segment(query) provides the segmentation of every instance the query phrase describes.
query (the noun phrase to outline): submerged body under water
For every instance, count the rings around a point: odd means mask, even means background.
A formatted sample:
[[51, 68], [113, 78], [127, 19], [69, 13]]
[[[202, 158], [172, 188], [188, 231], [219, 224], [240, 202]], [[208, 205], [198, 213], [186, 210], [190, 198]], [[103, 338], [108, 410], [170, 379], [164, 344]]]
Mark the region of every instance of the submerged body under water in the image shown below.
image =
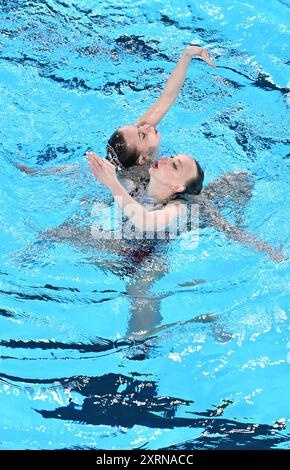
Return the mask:
[[[230, 239], [201, 220], [198, 245], [193, 250], [185, 234], [170, 241], [122, 244], [109, 241], [96, 248], [90, 241], [89, 222], [94, 201], [107, 201], [107, 193], [86, 170], [45, 176], [24, 175], [14, 166], [17, 162], [42, 169], [81, 161], [88, 147], [103, 155], [106, 139], [116, 127], [138, 117], [158, 95], [182, 48], [194, 40], [210, 44], [218, 69], [207, 71], [199, 61], [193, 61], [182, 94], [160, 128], [163, 134], [162, 155], [183, 151], [198, 157], [206, 173], [207, 196], [226, 218], [278, 248], [286, 249], [289, 237], [288, 216], [289, 184], [289, 88], [284, 78], [289, 67], [286, 19], [290, 9], [287, 2], [272, 1], [265, 7], [257, 1], [234, 5], [187, 2], [138, 2], [132, 6], [129, 2], [48, 2], [39, 0], [22, 5], [16, 1], [0, 3], [1, 116], [0, 149], [2, 158], [1, 177], [0, 366], [1, 417], [0, 422], [0, 449], [136, 449], [246, 449], [289, 448], [289, 309], [288, 260], [278, 263]], [[61, 242], [41, 236], [68, 222], [73, 220], [74, 240], [67, 240], [65, 230]], [[249, 176], [240, 180], [237, 199], [224, 178], [217, 188], [214, 181], [237, 170]]]

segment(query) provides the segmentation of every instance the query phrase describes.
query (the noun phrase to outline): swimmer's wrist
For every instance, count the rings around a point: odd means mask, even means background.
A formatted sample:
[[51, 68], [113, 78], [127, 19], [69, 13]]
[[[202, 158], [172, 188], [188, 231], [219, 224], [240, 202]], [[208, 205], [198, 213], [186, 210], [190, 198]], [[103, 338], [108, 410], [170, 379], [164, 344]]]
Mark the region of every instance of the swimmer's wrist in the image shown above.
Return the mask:
[[181, 59], [182, 61], [187, 63], [189, 65], [191, 61], [192, 57], [188, 52], [188, 50], [187, 52], [185, 48], [182, 54]]
[[119, 181], [118, 180], [116, 176], [107, 186], [109, 190], [113, 193], [117, 191], [121, 188], [123, 188], [123, 187]]

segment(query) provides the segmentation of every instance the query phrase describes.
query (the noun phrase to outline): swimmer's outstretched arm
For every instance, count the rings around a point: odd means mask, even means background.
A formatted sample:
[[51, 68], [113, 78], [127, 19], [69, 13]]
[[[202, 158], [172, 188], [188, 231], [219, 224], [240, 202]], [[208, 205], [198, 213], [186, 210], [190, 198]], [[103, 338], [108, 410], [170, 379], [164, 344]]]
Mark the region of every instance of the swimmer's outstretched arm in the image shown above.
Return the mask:
[[147, 231], [149, 232], [162, 230], [172, 223], [178, 216], [182, 214], [185, 209], [184, 204], [176, 202], [172, 204], [168, 204], [164, 209], [152, 211], [148, 211], [146, 207], [139, 203], [134, 199], [128, 193], [118, 180], [116, 176], [116, 168], [108, 160], [98, 157], [94, 152], [87, 152], [88, 159], [91, 170], [95, 177], [110, 190], [116, 202], [135, 227], [141, 231]]
[[252, 234], [246, 232], [231, 224], [209, 203], [205, 202], [203, 206], [207, 221], [207, 225], [214, 227], [217, 230], [224, 233], [227, 237], [231, 239], [247, 245], [259, 251], [267, 254], [272, 260], [277, 261], [281, 261], [285, 259], [285, 254], [270, 245], [266, 242], [261, 241], [259, 238]]
[[15, 165], [16, 167], [17, 168], [23, 172], [32, 176], [47, 176], [59, 174], [63, 174], [71, 170], [76, 168], [78, 165], [77, 163], [62, 166], [46, 168], [36, 169], [23, 164], [17, 162]]
[[196, 46], [188, 46], [184, 50], [180, 59], [170, 76], [168, 81], [160, 97], [140, 118], [134, 125], [140, 125], [143, 123], [147, 123], [155, 127], [161, 120], [171, 107], [177, 98], [185, 80], [187, 70], [193, 57], [199, 57], [212, 67], [216, 67], [211, 60], [208, 53], [207, 48]]

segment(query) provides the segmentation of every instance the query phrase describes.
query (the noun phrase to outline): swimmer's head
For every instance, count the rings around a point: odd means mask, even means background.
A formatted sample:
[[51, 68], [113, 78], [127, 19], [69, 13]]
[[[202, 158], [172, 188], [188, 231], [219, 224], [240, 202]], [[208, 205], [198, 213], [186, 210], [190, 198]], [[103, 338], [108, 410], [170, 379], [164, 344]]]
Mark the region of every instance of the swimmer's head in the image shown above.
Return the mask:
[[127, 168], [137, 165], [142, 165], [151, 160], [153, 160], [158, 148], [161, 136], [155, 127], [151, 126], [148, 124], [144, 124], [139, 126], [133, 125], [128, 125], [120, 127], [113, 133], [108, 141], [107, 150], [107, 158], [120, 167]]
[[161, 185], [166, 186], [172, 191], [172, 195], [177, 194], [190, 194], [197, 195], [201, 192], [204, 178], [204, 173], [198, 162], [190, 156], [185, 154], [179, 154], [172, 157], [163, 157], [159, 160], [153, 163], [149, 171], [150, 175], [150, 181], [153, 180]]

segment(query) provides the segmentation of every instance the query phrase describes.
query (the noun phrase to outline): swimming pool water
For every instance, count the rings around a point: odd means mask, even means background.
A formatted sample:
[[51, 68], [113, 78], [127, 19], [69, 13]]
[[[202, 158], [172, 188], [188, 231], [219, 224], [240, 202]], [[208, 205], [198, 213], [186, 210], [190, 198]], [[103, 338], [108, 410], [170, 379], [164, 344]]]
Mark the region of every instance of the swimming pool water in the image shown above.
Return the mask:
[[[276, 263], [209, 228], [201, 228], [198, 248], [183, 250], [181, 240], [174, 240], [157, 256], [149, 256], [141, 270], [137, 262], [128, 267], [123, 258], [95, 250], [40, 241], [42, 232], [81, 212], [85, 217], [91, 212], [85, 201], [102, 200], [108, 195], [86, 171], [85, 150], [92, 149], [103, 155], [106, 139], [117, 126], [135, 121], [156, 100], [183, 48], [191, 42], [209, 46], [218, 68], [213, 70], [197, 59], [192, 61], [181, 96], [159, 127], [163, 136], [161, 151], [164, 155], [183, 151], [197, 157], [206, 171], [206, 185], [226, 172], [243, 169], [254, 175], [253, 196], [243, 210], [244, 227], [285, 251], [289, 240], [289, 20], [290, 3], [286, 0], [213, 2], [154, 0], [150, 1], [44, 0], [32, 1], [4, 0], [0, 1], [0, 154], [1, 233], [0, 300], [0, 449], [210, 449], [242, 449], [289, 448], [289, 262]], [[15, 167], [16, 161], [37, 168], [81, 162], [81, 171], [45, 177], [25, 175]], [[134, 342], [126, 339], [135, 322], [143, 323], [150, 332], [145, 339]], [[227, 217], [234, 218], [238, 208], [228, 208]], [[208, 313], [207, 322], [189, 321]]]

